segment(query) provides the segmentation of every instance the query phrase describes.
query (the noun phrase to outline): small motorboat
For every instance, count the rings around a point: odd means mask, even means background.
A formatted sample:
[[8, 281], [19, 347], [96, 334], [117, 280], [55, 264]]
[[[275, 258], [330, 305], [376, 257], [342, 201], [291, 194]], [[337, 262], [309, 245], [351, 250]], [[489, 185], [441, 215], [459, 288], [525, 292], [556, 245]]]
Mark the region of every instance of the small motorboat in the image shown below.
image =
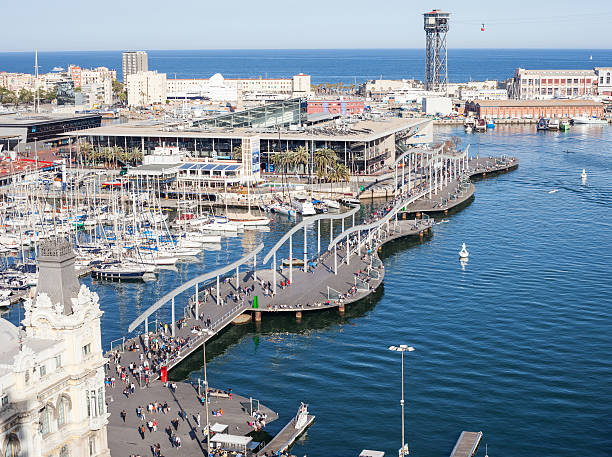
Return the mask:
[[553, 189], [548, 192], [549, 194], [553, 194], [559, 191], [557, 190], [559, 189]]
[[284, 214], [288, 216], [295, 216], [297, 211], [293, 208], [289, 206], [282, 204], [275, 204], [270, 207], [271, 211], [275, 213]]
[[460, 259], [466, 259], [469, 257], [469, 253], [466, 248], [466, 244], [464, 242], [460, 251], [459, 254]]
[[594, 117], [583, 116], [580, 116], [572, 118], [574, 125], [582, 124], [585, 125], [606, 125], [608, 124], [607, 120]]
[[339, 209], [340, 207], [340, 205], [338, 201], [330, 199], [323, 199], [322, 201], [329, 207], [327, 208], [335, 209]]
[[348, 206], [360, 206], [361, 203], [359, 199], [349, 197], [345, 197], [341, 199], [340, 198], [340, 202], [345, 205]]
[[539, 119], [537, 124], [536, 127], [537, 131], [544, 131], [548, 130], [549, 126], [549, 120], [543, 117]]
[[486, 128], [489, 129], [494, 129], [495, 127], [495, 121], [493, 119], [489, 118], [488, 118], [486, 122]]
[[581, 174], [581, 178], [582, 180], [586, 180], [587, 178], [587, 174], [585, 169], [583, 169]]
[[474, 130], [477, 132], [482, 132], [486, 131], [487, 127], [487, 125], [485, 119], [477, 119], [477, 120], [474, 126]]
[[559, 125], [559, 129], [562, 131], [569, 131], [571, 127], [568, 119], [562, 119]]
[[548, 130], [559, 130], [560, 128], [560, 123], [558, 119], [550, 119], [548, 123]]

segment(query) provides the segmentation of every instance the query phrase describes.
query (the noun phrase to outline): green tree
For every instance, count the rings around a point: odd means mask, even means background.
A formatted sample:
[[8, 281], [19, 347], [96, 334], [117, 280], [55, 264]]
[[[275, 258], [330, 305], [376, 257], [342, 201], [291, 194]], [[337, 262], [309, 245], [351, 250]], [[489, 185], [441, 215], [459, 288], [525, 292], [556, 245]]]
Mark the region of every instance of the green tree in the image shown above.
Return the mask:
[[21, 89], [18, 94], [17, 99], [17, 104], [27, 104], [32, 103], [33, 99], [33, 95], [29, 90], [25, 89]]
[[82, 157], [82, 161], [87, 163], [88, 161], [90, 164], [93, 159], [93, 155], [94, 149], [90, 142], [84, 142], [79, 145], [79, 152]]
[[300, 146], [293, 151], [292, 151], [290, 156], [291, 158], [291, 162], [294, 167], [297, 167], [298, 165], [302, 165], [303, 172], [305, 175], [309, 160], [309, 154], [304, 146]]
[[232, 153], [232, 157], [234, 160], [241, 161], [242, 159], [242, 150], [241, 146], [235, 146]]
[[116, 79], [112, 81], [112, 89], [114, 96], [122, 102], [126, 101], [127, 95], [124, 84], [123, 84]]
[[328, 148], [326, 148], [315, 151], [314, 159], [315, 169], [316, 174], [319, 179], [327, 179], [329, 169], [333, 169], [337, 161], [336, 155], [334, 151]]
[[142, 162], [144, 155], [142, 151], [137, 147], [135, 147], [129, 150], [129, 161], [134, 165], [135, 165]]
[[348, 182], [350, 179], [350, 171], [348, 167], [344, 164], [340, 163], [336, 163], [331, 172], [331, 180], [334, 182]]

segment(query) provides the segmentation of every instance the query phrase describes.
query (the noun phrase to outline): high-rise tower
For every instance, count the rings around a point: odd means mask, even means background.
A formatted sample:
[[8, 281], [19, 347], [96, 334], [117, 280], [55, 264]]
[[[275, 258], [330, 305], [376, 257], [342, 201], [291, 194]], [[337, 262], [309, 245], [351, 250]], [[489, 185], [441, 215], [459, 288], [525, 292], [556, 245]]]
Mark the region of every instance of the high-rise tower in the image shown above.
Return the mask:
[[447, 65], [447, 45], [446, 38], [449, 26], [450, 13], [435, 9], [424, 14], [424, 29], [426, 33], [426, 58], [425, 85], [427, 90], [446, 92], [448, 76]]
[[122, 68], [123, 72], [122, 79], [123, 84], [127, 84], [127, 75], [134, 74], [140, 72], [144, 72], [148, 71], [148, 54], [144, 51], [126, 51], [122, 53]]

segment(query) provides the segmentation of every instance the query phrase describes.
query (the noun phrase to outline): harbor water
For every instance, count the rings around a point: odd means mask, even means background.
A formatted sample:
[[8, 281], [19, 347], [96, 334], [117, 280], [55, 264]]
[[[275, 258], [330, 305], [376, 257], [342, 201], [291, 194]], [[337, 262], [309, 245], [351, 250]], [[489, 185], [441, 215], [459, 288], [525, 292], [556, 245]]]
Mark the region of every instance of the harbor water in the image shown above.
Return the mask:
[[[293, 316], [264, 316], [260, 328], [252, 324], [231, 327], [207, 347], [209, 381], [214, 387], [229, 388], [242, 395], [254, 397], [278, 412], [281, 418], [266, 430], [273, 435], [294, 415], [300, 401], [308, 402], [317, 419], [305, 438], [293, 448], [297, 456], [355, 456], [364, 448], [383, 450], [393, 457], [401, 445], [400, 354], [388, 350], [389, 345], [410, 344], [417, 350], [405, 356], [406, 436], [412, 456], [448, 456], [461, 430], [484, 431], [484, 440], [478, 455], [483, 456], [485, 441], [490, 455], [569, 457], [579, 453], [595, 457], [609, 456], [612, 445], [612, 357], [611, 323], [612, 205], [612, 128], [605, 126], [574, 126], [570, 132], [536, 132], [535, 126], [499, 126], [485, 134], [464, 134], [462, 129], [447, 127], [437, 129], [438, 139], [458, 135], [475, 155], [515, 155], [521, 162], [516, 171], [478, 182], [474, 202], [435, 226], [432, 236], [421, 241], [404, 241], [385, 246], [382, 255], [386, 271], [384, 286], [376, 295], [350, 308], [342, 318], [336, 311], [308, 314], [298, 323]], [[249, 232], [223, 241], [220, 250], [207, 252], [191, 263], [180, 263], [175, 271], [161, 271], [156, 282], [116, 284], [85, 282], [98, 292], [104, 312], [102, 323], [104, 346], [123, 335], [132, 319], [172, 288], [194, 276], [237, 259], [262, 241], [269, 247], [292, 225], [286, 218], [278, 218], [267, 232]], [[173, 378], [194, 380], [203, 375], [199, 351], [174, 371]], [[463, 270], [457, 255], [463, 241], [471, 254]], [[14, 307], [8, 316], [15, 322], [23, 311]], [[310, 246], [316, 247], [315, 230], [309, 230]], [[584, 167], [588, 176], [584, 183], [579, 176]], [[165, 310], [157, 317], [167, 319], [170, 311]]]

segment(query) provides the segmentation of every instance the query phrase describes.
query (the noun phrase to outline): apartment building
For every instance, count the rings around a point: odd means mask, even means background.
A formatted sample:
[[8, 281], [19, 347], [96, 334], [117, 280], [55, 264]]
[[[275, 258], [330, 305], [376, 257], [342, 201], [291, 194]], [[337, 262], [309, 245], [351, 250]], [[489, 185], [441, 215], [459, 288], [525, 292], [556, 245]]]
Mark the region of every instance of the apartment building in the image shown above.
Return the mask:
[[33, 90], [34, 86], [34, 77], [32, 74], [0, 72], [0, 86], [7, 89], [11, 91], [18, 92], [22, 89]]
[[122, 81], [126, 84], [128, 75], [134, 74], [140, 72], [148, 72], [148, 54], [144, 51], [127, 51], [122, 53]]
[[285, 98], [307, 96], [311, 93], [310, 75], [299, 74], [289, 78], [244, 79], [224, 78], [219, 72], [209, 78], [199, 79], [167, 79], [167, 96], [171, 99], [186, 99], [205, 98], [217, 101], [223, 100], [234, 101], [238, 99], [238, 94], [272, 94], [281, 96]]
[[128, 105], [133, 106], [147, 106], [155, 104], [165, 103], [167, 99], [167, 85], [166, 74], [155, 71], [146, 71], [127, 75], [127, 89]]
[[597, 95], [597, 77], [594, 70], [529, 70], [518, 68], [515, 73], [510, 89], [510, 97], [514, 99], [526, 100], [532, 99], [573, 98]]

